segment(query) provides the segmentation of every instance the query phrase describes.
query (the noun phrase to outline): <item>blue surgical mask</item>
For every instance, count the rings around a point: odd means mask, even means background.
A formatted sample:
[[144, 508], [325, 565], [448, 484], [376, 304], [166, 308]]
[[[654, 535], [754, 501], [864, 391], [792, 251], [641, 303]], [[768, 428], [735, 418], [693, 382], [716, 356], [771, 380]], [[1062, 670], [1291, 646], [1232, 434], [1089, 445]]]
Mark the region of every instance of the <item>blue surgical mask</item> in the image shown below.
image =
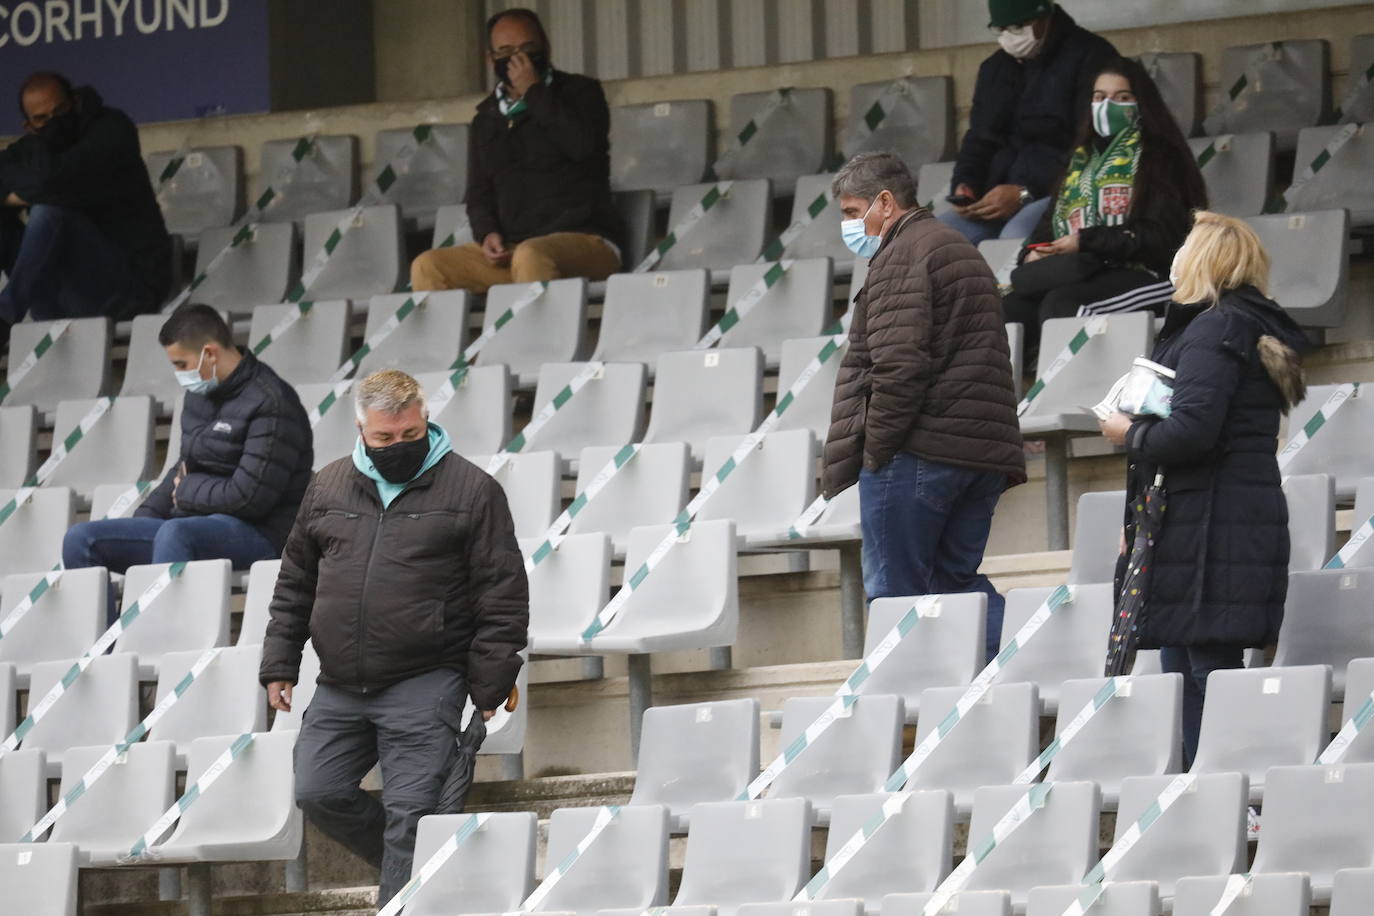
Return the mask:
[[876, 197], [862, 218], [841, 220], [840, 232], [845, 245], [855, 254], [860, 257], [871, 258], [881, 246], [882, 240], [881, 235], [868, 235], [865, 226], [865, 221], [877, 201]]
[[207, 379], [202, 378], [200, 374], [207, 350], [202, 348], [200, 359], [195, 369], [181, 370], [174, 370], [174, 374], [179, 385], [186, 391], [193, 394], [205, 395], [215, 390], [219, 384], [218, 378], [213, 374]]

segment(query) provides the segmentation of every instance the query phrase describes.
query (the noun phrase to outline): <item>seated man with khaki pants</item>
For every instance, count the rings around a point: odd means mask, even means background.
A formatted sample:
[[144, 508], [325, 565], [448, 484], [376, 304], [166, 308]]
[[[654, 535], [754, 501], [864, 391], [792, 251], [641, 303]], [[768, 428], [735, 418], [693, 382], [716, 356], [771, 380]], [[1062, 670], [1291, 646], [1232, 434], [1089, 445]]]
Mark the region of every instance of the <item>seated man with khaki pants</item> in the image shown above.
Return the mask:
[[424, 252], [412, 262], [411, 281], [413, 290], [463, 289], [482, 294], [494, 285], [582, 277], [600, 281], [620, 269], [623, 223], [612, 202], [609, 179], [609, 110], [602, 87], [596, 79], [554, 70], [549, 63], [549, 41], [536, 14], [522, 8], [498, 12], [488, 23], [491, 62], [498, 81], [494, 93], [479, 104], [471, 128], [466, 206], [475, 242]]

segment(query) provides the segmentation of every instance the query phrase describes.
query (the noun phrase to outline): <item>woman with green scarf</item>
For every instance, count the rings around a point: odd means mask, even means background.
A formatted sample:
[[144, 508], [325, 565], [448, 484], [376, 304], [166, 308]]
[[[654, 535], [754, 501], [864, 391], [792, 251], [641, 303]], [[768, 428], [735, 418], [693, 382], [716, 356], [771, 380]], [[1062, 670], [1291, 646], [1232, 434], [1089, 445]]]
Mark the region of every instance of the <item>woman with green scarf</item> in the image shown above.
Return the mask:
[[1203, 178], [1186, 141], [1145, 68], [1133, 61], [1121, 58], [1109, 64], [1097, 76], [1092, 97], [1054, 203], [1026, 244], [1004, 301], [1005, 320], [1024, 324], [1028, 348], [1037, 346], [1041, 322], [1050, 318], [1073, 317], [1082, 307], [1167, 281], [1169, 265], [1190, 229], [1192, 212], [1208, 206]]

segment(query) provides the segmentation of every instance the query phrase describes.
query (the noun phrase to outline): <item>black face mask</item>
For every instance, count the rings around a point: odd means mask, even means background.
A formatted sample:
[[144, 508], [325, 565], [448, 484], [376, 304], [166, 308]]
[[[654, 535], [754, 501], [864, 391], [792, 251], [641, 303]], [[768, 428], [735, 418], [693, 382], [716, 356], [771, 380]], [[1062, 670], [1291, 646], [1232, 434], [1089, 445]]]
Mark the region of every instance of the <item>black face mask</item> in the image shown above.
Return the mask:
[[[527, 55], [541, 80], [545, 77], [549, 68], [547, 54], [541, 51]], [[495, 59], [493, 63], [494, 69], [499, 82], [510, 85], [508, 75], [511, 57]]]
[[381, 448], [374, 448], [365, 444], [365, 452], [383, 478], [394, 484], [404, 484], [414, 479], [419, 473], [429, 453], [429, 436], [425, 435], [413, 440], [400, 442]]
[[38, 131], [38, 135], [49, 149], [54, 152], [62, 152], [74, 145], [80, 138], [81, 124], [76, 111], [69, 111], [52, 117]]

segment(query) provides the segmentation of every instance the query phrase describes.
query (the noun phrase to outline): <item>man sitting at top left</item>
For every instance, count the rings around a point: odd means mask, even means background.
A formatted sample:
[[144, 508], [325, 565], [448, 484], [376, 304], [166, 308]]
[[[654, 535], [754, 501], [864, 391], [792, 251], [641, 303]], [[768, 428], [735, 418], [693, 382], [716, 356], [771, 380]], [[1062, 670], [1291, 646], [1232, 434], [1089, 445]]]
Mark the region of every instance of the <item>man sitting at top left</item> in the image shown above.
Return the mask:
[[172, 277], [172, 246], [141, 152], [137, 129], [126, 113], [106, 106], [93, 87], [75, 88], [57, 73], [39, 72], [26, 79], [18, 92], [25, 134], [0, 153], [0, 268], [9, 280], [0, 292], [0, 343], [7, 339], [9, 327], [29, 315], [38, 320], [99, 316], [123, 318], [155, 310], [167, 297]]

